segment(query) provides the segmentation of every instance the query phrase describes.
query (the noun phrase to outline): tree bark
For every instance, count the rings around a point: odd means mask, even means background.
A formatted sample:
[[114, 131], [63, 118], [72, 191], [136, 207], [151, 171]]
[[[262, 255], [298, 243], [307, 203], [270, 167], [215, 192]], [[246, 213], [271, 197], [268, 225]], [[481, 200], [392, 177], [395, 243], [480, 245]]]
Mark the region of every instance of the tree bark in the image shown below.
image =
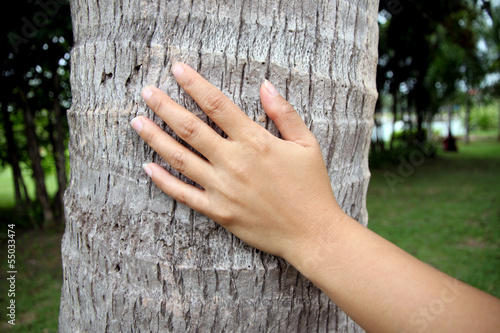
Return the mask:
[[75, 44], [72, 53], [71, 81], [73, 105], [69, 111], [71, 177], [65, 200], [67, 224], [62, 246], [64, 274], [59, 322], [60, 332], [106, 331], [169, 332], [292, 332], [321, 331], [357, 332], [362, 330], [314, 286], [284, 261], [249, 247], [213, 222], [162, 194], [142, 171], [141, 163], [153, 161], [169, 168], [130, 128], [129, 121], [137, 115], [146, 115], [161, 124], [139, 96], [145, 85], [155, 85], [212, 125], [195, 104], [178, 86], [170, 72], [171, 64], [180, 61], [188, 63], [231, 98], [250, 116], [278, 136], [278, 130], [264, 116], [259, 97], [259, 86], [267, 77], [296, 108], [320, 142], [337, 200], [346, 212], [365, 225], [368, 221], [365, 201], [369, 178], [368, 153], [373, 125], [373, 112], [377, 96], [375, 84], [378, 32], [377, 19], [378, 1], [242, 1], [105, 1], [71, 0]]

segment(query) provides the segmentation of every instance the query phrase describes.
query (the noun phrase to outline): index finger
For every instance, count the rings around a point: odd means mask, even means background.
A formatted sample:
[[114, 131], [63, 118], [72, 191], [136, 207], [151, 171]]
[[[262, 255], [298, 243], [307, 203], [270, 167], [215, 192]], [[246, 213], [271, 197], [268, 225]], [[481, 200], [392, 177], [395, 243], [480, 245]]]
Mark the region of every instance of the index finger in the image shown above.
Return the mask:
[[248, 126], [256, 126], [257, 124], [253, 121], [237, 106], [225, 95], [218, 89], [211, 84], [193, 69], [188, 65], [181, 63], [177, 63], [172, 66], [172, 72], [180, 85], [196, 102], [205, 113], [232, 139], [237, 140], [244, 131], [242, 129]]

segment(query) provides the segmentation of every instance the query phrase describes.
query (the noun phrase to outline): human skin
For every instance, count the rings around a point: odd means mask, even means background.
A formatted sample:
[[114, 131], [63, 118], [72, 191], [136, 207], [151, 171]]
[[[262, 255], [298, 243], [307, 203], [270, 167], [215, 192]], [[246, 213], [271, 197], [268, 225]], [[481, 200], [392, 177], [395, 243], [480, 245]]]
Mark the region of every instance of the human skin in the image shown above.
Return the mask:
[[166, 133], [148, 118], [140, 116], [132, 120], [132, 126], [146, 142], [175, 169], [201, 186], [201, 189], [180, 180], [155, 163], [144, 164], [144, 170], [158, 187], [169, 196], [209, 217], [247, 243], [261, 250], [284, 258], [317, 286], [367, 331], [380, 332], [497, 332], [500, 326], [500, 300], [453, 278], [423, 263], [358, 223], [342, 211], [335, 199], [318, 142], [291, 105], [266, 80], [259, 91], [264, 110], [280, 131], [282, 139], [275, 137], [244, 114], [234, 103], [187, 65], [178, 62], [171, 68], [176, 80], [214, 122], [228, 135], [224, 138], [193, 114], [179, 105], [159, 89], [152, 87], [145, 88], [141, 94], [150, 108], [161, 117], [176, 134], [200, 153], [204, 158], [189, 150]]

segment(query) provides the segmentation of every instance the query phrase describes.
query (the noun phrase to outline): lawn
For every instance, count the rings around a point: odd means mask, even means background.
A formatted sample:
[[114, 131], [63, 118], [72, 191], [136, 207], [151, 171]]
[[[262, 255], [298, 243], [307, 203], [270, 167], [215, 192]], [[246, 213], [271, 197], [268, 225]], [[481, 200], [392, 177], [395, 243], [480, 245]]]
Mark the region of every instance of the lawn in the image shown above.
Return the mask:
[[[52, 333], [57, 332], [59, 311], [60, 293], [62, 285], [62, 272], [60, 247], [62, 232], [48, 231], [43, 233], [34, 231], [22, 232], [19, 229], [16, 233], [16, 272], [15, 297], [9, 299], [8, 294], [9, 284], [2, 282], [0, 286], [0, 305], [3, 312], [0, 324], [0, 332]], [[15, 299], [16, 309], [16, 326], [7, 323], [6, 308], [10, 299]], [[0, 281], [7, 281], [6, 256], [1, 259], [6, 261], [0, 273]], [[6, 244], [2, 243], [2, 254], [7, 253]]]
[[437, 157], [418, 160], [412, 174], [410, 168], [397, 165], [388, 168], [372, 170], [372, 176], [367, 201], [369, 216], [369, 228], [423, 261], [459, 279], [500, 298], [500, 143], [493, 141], [478, 141], [466, 146], [459, 143], [459, 153], [439, 152]]
[[[477, 141], [468, 146], [459, 145], [460, 153], [441, 153], [435, 158], [427, 158], [409, 175], [400, 175], [397, 165], [383, 170], [372, 170], [372, 178], [368, 195], [369, 227], [373, 230], [422, 260], [455, 277], [499, 297], [500, 291], [500, 144], [492, 141]], [[61, 232], [19, 231], [16, 235], [17, 250], [16, 255], [17, 268], [16, 295], [16, 327], [6, 324], [5, 317], [0, 323], [0, 332], [56, 332], [62, 276], [60, 253]], [[0, 308], [7, 309], [7, 283], [0, 283]], [[386, 179], [387, 171], [402, 178], [391, 186]], [[5, 269], [0, 272], [0, 279], [6, 282], [7, 274]], [[2, 253], [6, 253], [5, 241], [2, 245]]]

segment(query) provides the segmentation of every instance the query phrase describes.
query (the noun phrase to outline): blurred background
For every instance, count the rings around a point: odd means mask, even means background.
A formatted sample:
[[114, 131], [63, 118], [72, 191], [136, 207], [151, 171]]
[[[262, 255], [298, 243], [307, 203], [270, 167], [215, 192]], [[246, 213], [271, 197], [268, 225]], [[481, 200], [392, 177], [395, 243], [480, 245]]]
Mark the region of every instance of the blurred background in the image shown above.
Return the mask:
[[[370, 217], [369, 228], [426, 262], [447, 273], [500, 298], [500, 1], [460, 0], [381, 0], [378, 19], [380, 32], [377, 84], [380, 96], [376, 107], [370, 159], [372, 175], [367, 201]], [[10, 3], [10, 10], [3, 10], [1, 43], [2, 67], [0, 79], [3, 92], [0, 97], [0, 238], [3, 266], [7, 267], [7, 230], [11, 224], [15, 230], [17, 281], [16, 287], [17, 325], [12, 327], [2, 320], [0, 330], [35, 332], [56, 332], [62, 274], [60, 255], [60, 242], [64, 230], [63, 193], [67, 186], [69, 172], [67, 110], [71, 104], [69, 65], [72, 37], [69, 4], [64, 0], [21, 0]], [[7, 283], [0, 285], [0, 304], [7, 303]], [[0, 278], [5, 281], [8, 269], [1, 269]]]

